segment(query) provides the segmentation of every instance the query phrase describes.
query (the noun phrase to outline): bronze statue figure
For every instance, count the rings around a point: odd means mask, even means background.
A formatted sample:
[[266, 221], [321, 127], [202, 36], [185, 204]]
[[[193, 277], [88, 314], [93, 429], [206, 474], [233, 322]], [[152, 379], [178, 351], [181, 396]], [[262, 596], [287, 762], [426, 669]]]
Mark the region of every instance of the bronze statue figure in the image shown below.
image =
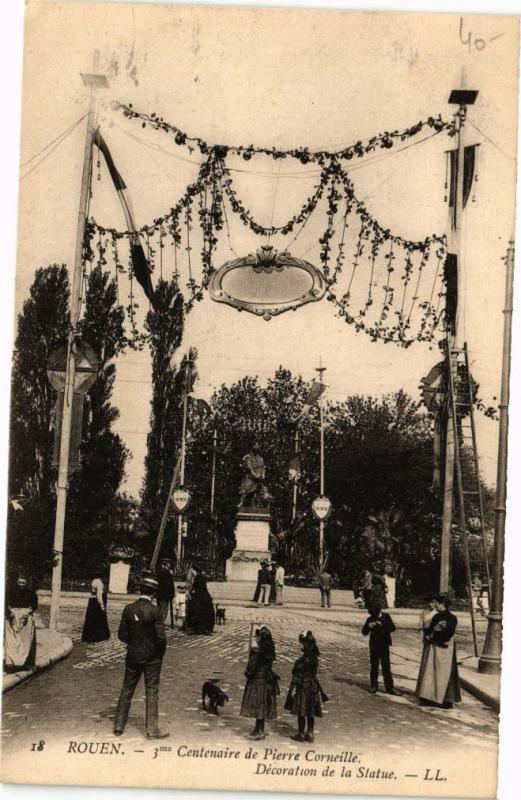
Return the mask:
[[253, 507], [264, 508], [268, 506], [269, 496], [265, 482], [265, 470], [264, 461], [259, 451], [260, 449], [258, 444], [254, 444], [250, 453], [246, 454], [242, 460], [242, 467], [245, 473], [241, 482], [239, 508], [251, 508]]

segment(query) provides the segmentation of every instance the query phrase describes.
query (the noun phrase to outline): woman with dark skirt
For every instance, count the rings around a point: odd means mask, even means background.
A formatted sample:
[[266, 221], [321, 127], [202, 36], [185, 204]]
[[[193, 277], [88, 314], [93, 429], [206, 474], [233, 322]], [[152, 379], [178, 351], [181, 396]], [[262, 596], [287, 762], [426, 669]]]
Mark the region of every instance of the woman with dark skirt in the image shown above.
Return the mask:
[[317, 677], [319, 662], [319, 650], [311, 631], [304, 631], [299, 636], [299, 643], [303, 653], [296, 661], [293, 667], [290, 687], [285, 703], [284, 708], [297, 716], [298, 724], [298, 732], [291, 737], [297, 741], [314, 742], [314, 723], [315, 717], [322, 717], [322, 702], [327, 702], [328, 698], [322, 689]]
[[215, 610], [212, 598], [208, 591], [206, 578], [200, 565], [194, 565], [193, 569], [194, 573], [193, 581], [187, 603], [185, 628], [190, 632], [196, 634], [212, 634], [215, 623]]
[[89, 599], [81, 639], [82, 642], [94, 643], [108, 640], [110, 637], [110, 633], [107, 620], [106, 608], [107, 602], [107, 594], [102, 580], [98, 577], [91, 582], [91, 595]]
[[240, 715], [246, 717], [255, 719], [255, 726], [249, 735], [249, 739], [260, 740], [265, 739], [265, 719], [277, 719], [277, 702], [276, 697], [279, 692], [279, 677], [272, 669], [272, 665], [276, 657], [275, 649], [271, 633], [268, 627], [263, 625], [255, 631], [256, 644], [250, 650], [245, 676], [247, 680], [243, 696]]

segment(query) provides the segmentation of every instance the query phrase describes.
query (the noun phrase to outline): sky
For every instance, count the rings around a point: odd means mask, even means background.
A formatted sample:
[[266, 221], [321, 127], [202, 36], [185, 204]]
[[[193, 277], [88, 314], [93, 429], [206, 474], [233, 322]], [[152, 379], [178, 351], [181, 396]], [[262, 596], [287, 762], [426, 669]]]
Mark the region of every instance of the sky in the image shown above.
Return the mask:
[[[479, 89], [478, 101], [468, 114], [467, 143], [480, 143], [475, 201], [467, 205], [463, 230], [463, 333], [469, 348], [473, 374], [486, 405], [495, 404], [499, 391], [505, 250], [514, 226], [517, 28], [509, 17], [314, 12], [285, 10], [166, 7], [33, 2], [27, 16], [21, 151], [20, 203], [16, 306], [19, 311], [37, 267], [54, 262], [72, 264], [82, 157], [87, 97], [78, 72], [91, 70], [93, 48], [100, 49], [100, 70], [110, 74], [110, 88], [104, 94], [98, 123], [132, 195], [139, 225], [170, 209], [197, 172], [200, 157], [174, 145], [165, 134], [142, 129], [111, 109], [111, 101], [131, 102], [137, 110], [156, 114], [207, 141], [286, 147], [334, 148], [386, 130], [406, 127], [429, 115], [451, 116], [448, 95], [464, 79], [466, 87]], [[263, 381], [281, 364], [310, 381], [322, 358], [329, 399], [336, 402], [349, 394], [380, 395], [403, 387], [417, 398], [419, 381], [440, 358], [436, 349], [419, 343], [406, 350], [390, 344], [373, 343], [344, 323], [325, 300], [266, 321], [213, 302], [207, 294], [187, 317], [182, 353], [190, 346], [198, 347], [199, 394], [208, 399], [216, 387], [254, 373]], [[358, 196], [381, 225], [410, 240], [447, 231], [447, 207], [444, 202], [445, 150], [454, 143], [443, 135], [378, 160], [357, 163], [350, 174]], [[125, 488], [136, 496], [141, 488], [151, 389], [149, 353], [130, 352], [118, 360], [114, 402], [121, 412], [116, 428], [132, 452]], [[295, 163], [258, 161], [234, 179], [258, 220], [279, 225], [300, 207], [317, 175], [308, 167], [296, 175]], [[100, 181], [94, 180], [90, 212], [100, 223], [124, 229], [124, 220], [108, 176], [102, 167]], [[489, 485], [495, 481], [498, 425], [477, 415], [481, 469]], [[324, 219], [308, 226], [293, 254], [318, 264], [318, 242]], [[232, 248], [241, 255], [254, 251], [261, 242], [244, 227], [231, 227]], [[44, 159], [31, 157], [76, 123], [75, 129]], [[217, 267], [234, 255], [223, 243], [216, 252]], [[271, 244], [283, 249], [282, 237], [274, 237]]]

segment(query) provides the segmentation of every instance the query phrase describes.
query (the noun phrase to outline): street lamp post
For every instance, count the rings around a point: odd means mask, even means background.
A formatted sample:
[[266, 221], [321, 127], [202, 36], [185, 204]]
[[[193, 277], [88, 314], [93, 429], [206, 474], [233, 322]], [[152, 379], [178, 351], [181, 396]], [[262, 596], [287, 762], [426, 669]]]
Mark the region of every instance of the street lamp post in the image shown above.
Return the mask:
[[513, 293], [514, 259], [514, 242], [510, 241], [506, 256], [506, 284], [504, 318], [503, 349], [499, 431], [498, 462], [495, 513], [494, 563], [492, 582], [491, 604], [488, 620], [488, 626], [484, 648], [477, 670], [482, 673], [499, 674], [501, 663], [504, 547], [506, 508], [507, 474], [509, 406], [509, 394]]
[[[324, 470], [325, 466], [324, 461], [324, 416], [323, 401], [322, 396], [323, 392], [322, 390], [319, 399], [320, 427], [320, 497], [324, 497], [324, 487], [325, 481]], [[324, 550], [324, 538], [325, 520], [320, 518], [319, 525], [319, 547], [320, 569], [322, 570], [323, 566]], [[319, 375], [319, 380], [322, 387], [323, 384], [323, 374], [326, 368], [322, 366], [322, 361], [316, 370]]]

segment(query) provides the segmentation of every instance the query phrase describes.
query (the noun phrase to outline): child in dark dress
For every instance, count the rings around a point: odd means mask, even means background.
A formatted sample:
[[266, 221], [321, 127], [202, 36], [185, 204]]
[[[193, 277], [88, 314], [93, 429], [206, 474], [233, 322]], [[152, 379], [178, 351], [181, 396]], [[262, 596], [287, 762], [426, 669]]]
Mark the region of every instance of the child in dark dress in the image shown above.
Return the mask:
[[329, 699], [322, 689], [317, 677], [319, 662], [319, 650], [311, 631], [304, 631], [299, 636], [299, 643], [302, 650], [302, 654], [293, 665], [291, 682], [284, 708], [297, 716], [298, 724], [298, 732], [291, 737], [297, 741], [314, 742], [314, 718], [322, 716], [322, 703]]
[[278, 682], [279, 677], [272, 669], [272, 664], [276, 657], [274, 644], [271, 633], [268, 627], [263, 625], [255, 631], [256, 643], [250, 650], [248, 662], [245, 672], [247, 680], [243, 696], [240, 715], [256, 719], [255, 726], [248, 737], [256, 740], [265, 739], [265, 719], [272, 719], [277, 718], [277, 705], [276, 696], [279, 692]]

